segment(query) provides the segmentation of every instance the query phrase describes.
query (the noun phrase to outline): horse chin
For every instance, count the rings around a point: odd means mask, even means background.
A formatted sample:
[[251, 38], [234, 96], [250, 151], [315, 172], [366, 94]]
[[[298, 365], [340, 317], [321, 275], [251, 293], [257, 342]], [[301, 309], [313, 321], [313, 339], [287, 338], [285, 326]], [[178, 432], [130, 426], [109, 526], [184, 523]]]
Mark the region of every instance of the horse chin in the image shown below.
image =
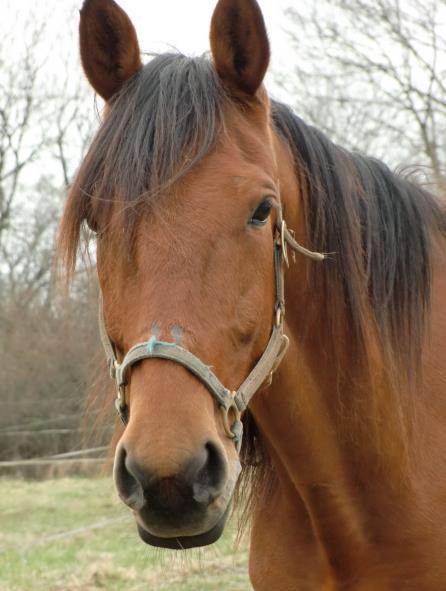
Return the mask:
[[203, 533], [189, 536], [167, 537], [161, 537], [152, 534], [140, 524], [137, 522], [137, 529], [140, 537], [146, 544], [161, 548], [176, 550], [183, 550], [210, 545], [218, 540], [222, 534], [231, 508], [229, 506], [218, 522], [209, 530]]

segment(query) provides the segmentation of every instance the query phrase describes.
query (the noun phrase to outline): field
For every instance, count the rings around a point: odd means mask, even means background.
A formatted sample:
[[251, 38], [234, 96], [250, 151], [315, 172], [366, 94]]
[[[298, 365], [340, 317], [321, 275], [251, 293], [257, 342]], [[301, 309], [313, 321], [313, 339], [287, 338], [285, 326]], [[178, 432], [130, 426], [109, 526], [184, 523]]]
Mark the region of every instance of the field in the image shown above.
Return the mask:
[[231, 522], [223, 539], [210, 548], [182, 553], [157, 550], [144, 545], [137, 536], [132, 518], [116, 498], [110, 478], [82, 478], [78, 477], [43, 481], [31, 481], [0, 479], [0, 591], [94, 591], [98, 590], [117, 591], [157, 590], [182, 591], [246, 591], [251, 589], [247, 575], [247, 545], [244, 541], [235, 547], [235, 525]]

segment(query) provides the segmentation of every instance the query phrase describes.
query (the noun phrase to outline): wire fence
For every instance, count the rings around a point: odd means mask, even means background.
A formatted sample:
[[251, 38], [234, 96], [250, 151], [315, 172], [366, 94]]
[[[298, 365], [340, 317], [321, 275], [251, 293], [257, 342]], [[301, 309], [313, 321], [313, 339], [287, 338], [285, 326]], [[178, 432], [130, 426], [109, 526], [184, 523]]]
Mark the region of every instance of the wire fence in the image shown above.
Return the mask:
[[[41, 436], [45, 436], [64, 435], [75, 433], [87, 433], [91, 432], [91, 429], [86, 427], [71, 427], [69, 428], [39, 429], [40, 430], [16, 430], [6, 431], [0, 432], [1, 437], [33, 436], [37, 435]], [[111, 426], [104, 426], [100, 427], [95, 427], [95, 432], [106, 432], [111, 430]]]
[[[53, 423], [61, 422], [69, 420], [75, 420], [79, 421], [83, 415], [82, 411], [66, 415], [57, 415], [43, 419], [38, 419], [28, 422], [0, 427], [0, 434], [7, 433], [15, 433], [18, 431], [25, 429], [29, 430], [31, 426], [32, 427], [36, 427], [43, 426]], [[90, 416], [93, 417], [97, 415], [102, 411], [97, 410], [90, 413]]]
[[107, 465], [108, 458], [106, 454], [108, 446], [102, 445], [83, 449], [77, 449], [55, 454], [23, 459], [4, 460], [0, 461], [0, 476], [19, 477], [30, 479], [42, 479], [75, 475], [93, 476], [101, 473]]
[[58, 459], [71, 458], [86, 455], [90, 455], [95, 454], [99, 452], [104, 452], [107, 448], [107, 446], [100, 446], [96, 447], [71, 451], [58, 454], [54, 454], [46, 458], [40, 458], [43, 459]]
[[59, 403], [65, 403], [69, 401], [78, 400], [82, 400], [82, 394], [77, 392], [73, 392], [61, 397], [40, 398], [36, 399], [18, 399], [8, 400], [2, 401], [2, 406], [10, 406], [14, 407], [19, 408], [25, 405], [32, 405], [36, 406], [47, 403], [53, 405]]
[[84, 456], [94, 455], [100, 452], [105, 452], [108, 448], [108, 446], [98, 446], [89, 448], [73, 450], [66, 452], [27, 459], [7, 461], [0, 461], [0, 466], [17, 465], [21, 464], [28, 465], [39, 462], [47, 462], [63, 460], [66, 461], [70, 459], [75, 459]]
[[37, 546], [39, 546], [80, 535], [87, 532], [104, 528], [121, 523], [132, 521], [132, 516], [129, 514], [113, 518], [108, 518], [79, 527], [42, 537], [26, 545], [19, 544], [7, 546], [0, 546], [0, 554], [4, 554], [13, 551], [19, 551], [20, 553], [24, 553]]
[[[94, 475], [99, 472], [106, 461], [106, 449], [112, 433], [114, 420], [109, 420], [95, 424], [102, 410], [96, 409], [89, 412], [87, 421], [80, 404], [73, 408], [62, 403], [72, 404], [72, 398], [80, 398], [77, 394], [68, 396], [42, 399], [33, 401], [20, 399], [5, 401], [6, 407], [0, 421], [0, 477], [19, 477], [27, 479], [42, 479], [62, 476], [79, 475]], [[21, 409], [25, 409], [25, 415], [21, 415]]]
[[[47, 466], [52, 465], [55, 463], [63, 463], [61, 461], [54, 459], [28, 459], [26, 460], [0, 461], [0, 468], [15, 468], [31, 466]], [[87, 463], [98, 464], [103, 464], [106, 460], [105, 456], [102, 458], [71, 458], [63, 460], [64, 464], [77, 463], [81, 462], [87, 464]]]

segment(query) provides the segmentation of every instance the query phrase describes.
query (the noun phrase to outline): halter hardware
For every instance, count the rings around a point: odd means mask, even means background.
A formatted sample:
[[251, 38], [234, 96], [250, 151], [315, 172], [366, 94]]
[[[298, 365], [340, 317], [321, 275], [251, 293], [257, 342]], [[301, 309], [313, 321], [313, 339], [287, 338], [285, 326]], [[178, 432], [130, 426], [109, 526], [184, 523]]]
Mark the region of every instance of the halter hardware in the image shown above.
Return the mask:
[[[134, 364], [145, 359], [158, 358], [174, 361], [187, 369], [203, 383], [216, 400], [222, 415], [223, 425], [226, 435], [234, 441], [237, 451], [240, 451], [243, 429], [241, 415], [246, 409], [252, 397], [261, 387], [270, 385], [274, 374], [287, 351], [289, 340], [283, 332], [285, 310], [284, 287], [284, 263], [289, 266], [287, 247], [314, 260], [321, 261], [327, 258], [325, 254], [310, 251], [299, 244], [287, 227], [280, 206], [277, 211], [277, 216], [274, 240], [274, 261], [276, 293], [274, 321], [270, 338], [264, 352], [255, 366], [237, 390], [229, 390], [220, 381], [211, 369], [192, 353], [178, 344], [159, 340], [153, 336], [147, 341], [136, 344], [127, 352], [121, 363], [118, 362], [113, 344], [106, 330], [101, 295], [99, 303], [99, 328], [101, 340], [108, 360], [111, 378], [116, 382], [117, 392], [115, 407], [124, 425], [128, 423], [128, 407], [125, 394], [128, 369]], [[229, 414], [233, 414], [233, 421], [230, 420]]]

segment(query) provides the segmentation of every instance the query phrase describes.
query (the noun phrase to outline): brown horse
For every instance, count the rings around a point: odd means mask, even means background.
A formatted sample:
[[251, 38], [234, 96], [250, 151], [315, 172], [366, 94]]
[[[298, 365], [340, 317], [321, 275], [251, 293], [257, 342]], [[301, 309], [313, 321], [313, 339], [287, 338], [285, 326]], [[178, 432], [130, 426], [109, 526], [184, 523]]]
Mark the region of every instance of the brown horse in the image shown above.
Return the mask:
[[[82, 64], [91, 85], [106, 101], [105, 117], [70, 191], [60, 231], [60, 251], [69, 269], [73, 270], [83, 222], [97, 235], [97, 266], [102, 295], [101, 334], [118, 388], [118, 409], [126, 428], [118, 427], [114, 474], [119, 496], [134, 512], [140, 537], [149, 544], [170, 548], [196, 547], [214, 542], [223, 530], [240, 470], [250, 486], [252, 519], [250, 575], [256, 590], [446, 590], [446, 371], [444, 351], [446, 328], [445, 218], [438, 201], [424, 189], [392, 172], [382, 163], [335, 146], [321, 132], [305, 124], [285, 106], [269, 100], [262, 83], [270, 56], [263, 18], [255, 0], [219, 0], [213, 16], [210, 35], [212, 59], [163, 54], [142, 65], [135, 31], [126, 14], [111, 0], [86, 0], [81, 12], [80, 35]], [[300, 247], [297, 241], [314, 250], [331, 253], [326, 259]], [[286, 249], [297, 251], [286, 269]], [[241, 414], [245, 432], [240, 452]]]

